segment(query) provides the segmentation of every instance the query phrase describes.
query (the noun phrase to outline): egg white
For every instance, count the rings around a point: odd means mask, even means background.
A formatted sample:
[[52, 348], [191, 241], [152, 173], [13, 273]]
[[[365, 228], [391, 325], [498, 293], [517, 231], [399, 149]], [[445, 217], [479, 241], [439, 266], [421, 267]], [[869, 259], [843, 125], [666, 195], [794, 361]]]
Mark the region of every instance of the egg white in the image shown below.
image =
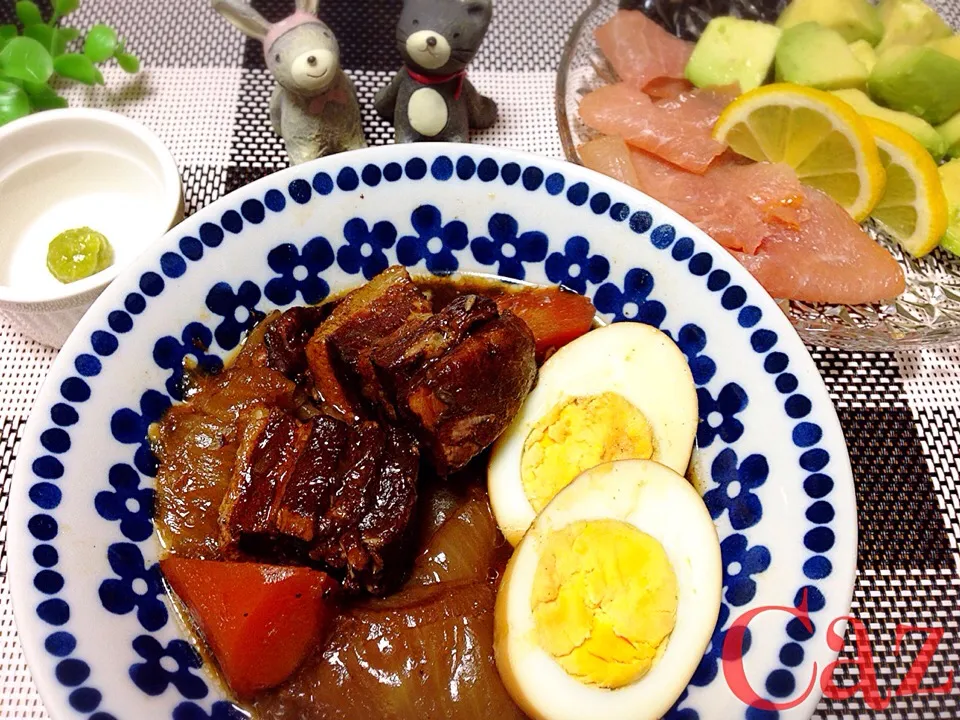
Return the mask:
[[688, 466], [698, 422], [696, 389], [686, 358], [670, 338], [652, 326], [631, 322], [620, 322], [593, 330], [563, 347], [543, 364], [535, 387], [513, 421], [494, 445], [488, 465], [488, 489], [491, 505], [500, 529], [511, 544], [516, 545], [535, 518], [536, 512], [525, 494], [521, 478], [521, 461], [525, 441], [540, 420], [558, 405], [575, 398], [610, 392], [619, 394], [645, 415], [654, 437], [654, 460], [683, 474]]
[[[689, 682], [710, 641], [719, 613], [722, 577], [721, 555], [716, 529], [700, 496], [684, 478], [653, 460], [626, 460], [605, 464], [585, 472], [557, 494], [537, 518], [513, 554], [500, 585], [495, 609], [495, 652], [499, 673], [512, 698], [528, 715], [539, 720], [581, 720], [586, 717], [608, 720], [643, 720], [660, 718], [673, 704]], [[621, 520], [652, 536], [662, 545], [677, 577], [678, 602], [675, 627], [661, 656], [646, 675], [635, 682], [613, 690], [588, 685], [567, 674], [549, 653], [539, 646], [530, 601], [535, 573], [545, 542], [551, 533], [577, 521], [609, 519]]]

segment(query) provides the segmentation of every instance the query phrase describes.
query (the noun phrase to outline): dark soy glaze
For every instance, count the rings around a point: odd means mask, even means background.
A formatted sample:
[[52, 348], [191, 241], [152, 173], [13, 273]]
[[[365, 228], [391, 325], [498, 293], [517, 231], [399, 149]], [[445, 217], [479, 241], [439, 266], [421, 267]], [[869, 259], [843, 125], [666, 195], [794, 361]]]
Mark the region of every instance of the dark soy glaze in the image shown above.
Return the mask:
[[[493, 657], [493, 610], [497, 587], [511, 550], [494, 522], [486, 494], [487, 450], [447, 479], [438, 477], [427, 462], [422, 462], [410, 542], [414, 559], [407, 579], [397, 591], [381, 599], [346, 599], [327, 641], [285, 683], [256, 697], [250, 704], [257, 717], [267, 720], [321, 720], [325, 718], [406, 718], [410, 717], [523, 718], [502, 686]], [[256, 402], [266, 399], [306, 422], [317, 413], [298, 378], [303, 369], [291, 359], [306, 340], [293, 330], [273, 334], [282, 341], [270, 348], [264, 341], [267, 328], [281, 316], [275, 312], [253, 329], [233, 360], [218, 375], [188, 372], [186, 403], [175, 405], [150, 433], [158, 459], [156, 522], [162, 545], [170, 554], [209, 559], [228, 559], [219, 543], [218, 514], [242, 440], [234, 428], [237, 418]], [[461, 296], [473, 294], [493, 298], [524, 287], [478, 276], [413, 278], [436, 313]], [[341, 299], [340, 295], [319, 308], [305, 308], [311, 330]], [[243, 543], [229, 547], [229, 559], [254, 559]], [[284, 371], [269, 368], [268, 357]]]

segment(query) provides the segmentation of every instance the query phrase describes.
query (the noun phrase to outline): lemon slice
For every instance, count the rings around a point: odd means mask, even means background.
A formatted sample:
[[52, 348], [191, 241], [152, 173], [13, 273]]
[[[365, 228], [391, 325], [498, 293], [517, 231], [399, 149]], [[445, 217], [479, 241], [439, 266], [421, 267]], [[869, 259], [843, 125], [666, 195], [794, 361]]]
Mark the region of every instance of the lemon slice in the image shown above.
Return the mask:
[[801, 181], [825, 192], [846, 209], [855, 220], [861, 221], [868, 216], [883, 192], [885, 174], [872, 133], [862, 118], [849, 105], [827, 93], [794, 84], [781, 83], [760, 87], [741, 96], [726, 108], [717, 121], [713, 134], [717, 140], [728, 145], [736, 152], [757, 161], [785, 162], [795, 169]]
[[948, 221], [947, 203], [936, 164], [924, 147], [910, 135], [892, 124], [873, 118], [865, 118], [874, 137], [887, 175], [884, 193], [872, 212], [872, 217], [913, 256], [920, 257], [932, 251], [946, 232]]

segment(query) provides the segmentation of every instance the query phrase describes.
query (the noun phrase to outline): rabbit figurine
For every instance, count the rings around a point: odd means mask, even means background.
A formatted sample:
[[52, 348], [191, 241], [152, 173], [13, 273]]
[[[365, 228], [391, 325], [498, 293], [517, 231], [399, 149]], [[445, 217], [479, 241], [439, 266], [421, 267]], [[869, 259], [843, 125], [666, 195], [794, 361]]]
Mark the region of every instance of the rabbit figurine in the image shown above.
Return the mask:
[[292, 15], [273, 25], [243, 0], [212, 0], [213, 8], [249, 37], [262, 41], [267, 67], [277, 82], [270, 103], [270, 116], [274, 131], [283, 138], [291, 163], [298, 164], [320, 157], [344, 151], [366, 147], [359, 106], [354, 86], [340, 66], [339, 45], [329, 27], [316, 17], [319, 0], [296, 0], [296, 10]]
[[467, 142], [470, 130], [490, 128], [496, 120], [499, 109], [493, 100], [480, 94], [466, 78], [466, 67], [478, 52], [492, 18], [493, 0], [405, 0], [397, 29], [397, 45], [405, 64], [388, 84], [378, 92], [375, 102], [377, 113], [394, 125], [396, 142], [438, 141]]

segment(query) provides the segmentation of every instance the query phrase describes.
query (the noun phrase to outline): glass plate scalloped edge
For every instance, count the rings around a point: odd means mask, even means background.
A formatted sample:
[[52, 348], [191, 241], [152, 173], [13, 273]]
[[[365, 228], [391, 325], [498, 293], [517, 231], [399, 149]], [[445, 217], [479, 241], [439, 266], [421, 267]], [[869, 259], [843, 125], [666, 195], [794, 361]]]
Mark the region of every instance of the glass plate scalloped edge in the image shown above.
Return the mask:
[[[940, 249], [923, 259], [915, 259], [906, 254], [875, 225], [866, 223], [867, 232], [888, 248], [905, 270], [906, 290], [895, 302], [864, 305], [815, 304], [782, 300], [777, 302], [807, 344], [843, 349], [883, 351], [947, 345], [960, 341], [960, 259]], [[576, 147], [596, 134], [580, 122], [577, 111], [580, 99], [591, 90], [615, 80], [615, 73], [600, 53], [592, 32], [618, 9], [617, 0], [594, 0], [573, 25], [563, 51], [557, 78], [555, 104], [561, 140], [567, 160], [582, 165]], [[674, 0], [642, 0], [636, 4], [659, 22], [679, 28], [679, 34], [689, 37], [701, 29], [710, 12], [719, 14], [716, 6], [721, 5], [739, 15], [769, 15], [770, 10], [761, 3], [747, 0], [706, 3], [713, 6], [708, 12], [696, 3], [678, 2]]]

